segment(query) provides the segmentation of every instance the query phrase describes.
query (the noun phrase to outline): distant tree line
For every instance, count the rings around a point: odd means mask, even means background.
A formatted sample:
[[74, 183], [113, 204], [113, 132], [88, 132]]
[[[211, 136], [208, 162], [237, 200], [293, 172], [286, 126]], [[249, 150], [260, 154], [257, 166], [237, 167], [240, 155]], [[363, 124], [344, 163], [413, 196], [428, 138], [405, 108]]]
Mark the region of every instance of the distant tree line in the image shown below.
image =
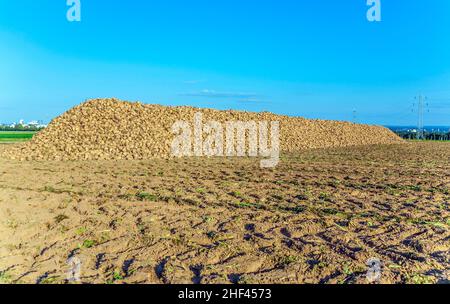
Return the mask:
[[[429, 132], [424, 132], [423, 138], [420, 139], [424, 140], [445, 141], [450, 141], [450, 131], [449, 133]], [[413, 132], [403, 131], [397, 131], [395, 133], [404, 139], [414, 140], [417, 139], [417, 133]]]
[[17, 125], [13, 127], [4, 125], [0, 125], [0, 131], [39, 131], [43, 129], [45, 128], [43, 127], [29, 126]]

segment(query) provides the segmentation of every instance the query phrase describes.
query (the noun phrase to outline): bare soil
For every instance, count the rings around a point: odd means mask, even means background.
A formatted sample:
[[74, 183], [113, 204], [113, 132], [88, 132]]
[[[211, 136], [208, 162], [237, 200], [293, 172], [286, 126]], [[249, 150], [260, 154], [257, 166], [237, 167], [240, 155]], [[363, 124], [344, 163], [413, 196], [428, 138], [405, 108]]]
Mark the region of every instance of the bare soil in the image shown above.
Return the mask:
[[77, 257], [81, 262], [81, 281], [85, 283], [367, 283], [367, 260], [376, 257], [382, 262], [381, 283], [448, 283], [450, 264], [450, 143], [409, 143], [408, 144], [322, 149], [284, 155], [278, 167], [269, 170], [260, 168], [258, 160], [246, 158], [191, 159], [134, 161], [28, 161], [0, 160], [0, 283], [65, 283], [69, 269], [68, 258]]

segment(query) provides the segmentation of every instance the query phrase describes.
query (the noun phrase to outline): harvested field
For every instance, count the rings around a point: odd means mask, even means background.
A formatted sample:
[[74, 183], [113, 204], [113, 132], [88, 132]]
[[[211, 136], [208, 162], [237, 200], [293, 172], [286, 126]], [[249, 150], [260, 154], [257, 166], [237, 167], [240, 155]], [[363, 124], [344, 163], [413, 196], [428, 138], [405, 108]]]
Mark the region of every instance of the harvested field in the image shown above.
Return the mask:
[[[95, 99], [86, 102], [70, 110], [52, 121], [48, 128], [39, 133], [28, 143], [16, 149], [12, 149], [3, 155], [12, 159], [43, 160], [134, 160], [157, 158], [168, 158], [172, 156], [171, 149], [172, 142], [175, 136], [172, 132], [172, 125], [178, 121], [188, 122], [193, 128], [193, 118], [196, 113], [202, 113], [204, 121], [216, 121], [220, 123], [235, 121], [242, 121], [269, 122], [276, 121], [280, 122], [280, 149], [285, 152], [292, 152], [316, 148], [339, 147], [378, 144], [394, 144], [403, 142], [399, 137], [386, 128], [374, 126], [361, 125], [344, 122], [313, 120], [277, 115], [269, 113], [255, 113], [232, 111], [223, 111], [185, 107], [166, 107], [158, 105], [147, 105], [120, 101], [115, 99]], [[205, 140], [205, 135], [201, 138]]]
[[367, 259], [378, 258], [382, 263], [381, 283], [448, 283], [450, 264], [450, 143], [426, 143], [320, 149], [284, 154], [278, 168], [261, 170], [256, 159], [238, 158], [114, 161], [30, 161], [0, 160], [0, 282], [63, 283], [69, 270], [67, 259], [77, 257], [81, 262], [81, 282], [95, 283], [366, 283]]
[[29, 131], [22, 131], [18, 132], [14, 131], [0, 131], [0, 143], [4, 144], [5, 143], [25, 142], [26, 141], [31, 140], [34, 135], [37, 132]]

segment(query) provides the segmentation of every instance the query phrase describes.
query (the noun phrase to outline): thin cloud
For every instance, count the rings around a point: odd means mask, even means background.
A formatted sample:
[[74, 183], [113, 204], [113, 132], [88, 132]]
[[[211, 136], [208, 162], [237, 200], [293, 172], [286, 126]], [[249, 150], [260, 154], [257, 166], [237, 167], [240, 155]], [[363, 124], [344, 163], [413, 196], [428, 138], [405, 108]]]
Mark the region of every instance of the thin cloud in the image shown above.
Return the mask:
[[255, 97], [252, 97], [248, 98], [244, 98], [237, 100], [237, 102], [242, 103], [246, 103], [251, 104], [249, 103], [266, 104], [270, 104], [270, 102], [266, 100], [259, 98]]
[[187, 80], [182, 82], [185, 84], [187, 84], [192, 85], [206, 82], [206, 80]]
[[220, 92], [218, 91], [205, 89], [198, 92], [184, 93], [180, 94], [181, 96], [196, 97], [218, 98], [228, 98], [247, 99], [256, 99], [258, 98], [258, 94], [254, 93], [242, 92]]

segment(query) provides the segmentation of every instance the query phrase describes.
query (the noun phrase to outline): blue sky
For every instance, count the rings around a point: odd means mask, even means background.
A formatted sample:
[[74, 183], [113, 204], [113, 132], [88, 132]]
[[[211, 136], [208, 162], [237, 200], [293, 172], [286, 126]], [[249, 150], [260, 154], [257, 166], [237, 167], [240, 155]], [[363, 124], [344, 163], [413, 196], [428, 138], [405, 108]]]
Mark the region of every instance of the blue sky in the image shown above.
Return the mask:
[[429, 112], [425, 119], [426, 125], [450, 125], [450, 0], [382, 0], [382, 23], [368, 23], [366, 0], [214, 0], [171, 0], [149, 1], [81, 0], [81, 22], [68, 23], [66, 0], [26, 0], [16, 1], [0, 0], [0, 122], [37, 119], [48, 121], [86, 99], [98, 97], [116, 97], [127, 100], [170, 105], [192, 105], [202, 107], [256, 111], [268, 110], [276, 113], [324, 119], [351, 120], [355, 109], [358, 122], [391, 125], [410, 125], [416, 123], [416, 114], [412, 112], [413, 97], [421, 92], [429, 97]]

